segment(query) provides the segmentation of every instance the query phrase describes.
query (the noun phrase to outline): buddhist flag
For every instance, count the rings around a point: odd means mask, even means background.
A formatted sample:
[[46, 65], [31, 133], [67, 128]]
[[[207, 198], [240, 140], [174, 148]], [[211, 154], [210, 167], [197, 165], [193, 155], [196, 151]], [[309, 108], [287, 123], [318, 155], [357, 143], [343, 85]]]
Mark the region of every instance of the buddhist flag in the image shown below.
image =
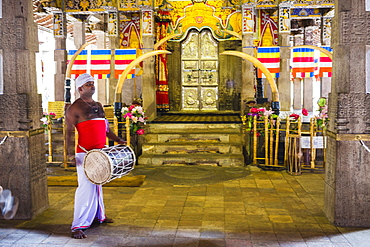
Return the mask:
[[[319, 76], [322, 77], [332, 77], [332, 59], [328, 57], [325, 53], [320, 52], [320, 61]], [[332, 52], [332, 49], [329, 47], [321, 47], [323, 48], [331, 52]]]
[[[273, 78], [277, 78], [279, 77], [280, 67], [280, 47], [258, 47], [257, 52], [257, 57], [260, 62], [269, 70]], [[259, 68], [258, 70], [258, 78], [266, 78], [266, 77]]]
[[97, 79], [105, 79], [109, 77], [110, 71], [111, 51], [112, 50], [105, 49], [103, 50], [91, 50], [90, 70], [91, 76], [92, 76]]
[[[82, 50], [78, 56], [76, 58], [73, 64], [71, 71], [71, 79], [75, 79], [81, 74], [87, 73], [87, 63], [88, 51], [86, 50]], [[71, 59], [76, 52], [78, 50], [69, 50], [68, 53], [67, 59], [68, 59], [67, 63], [69, 63]]]
[[[115, 51], [115, 78], [118, 79], [119, 77], [125, 69], [132, 61], [136, 59], [136, 49], [118, 49], [116, 50]], [[128, 73], [127, 79], [130, 79], [135, 77], [135, 69], [132, 69], [129, 74]]]
[[315, 75], [315, 71], [317, 71], [317, 67], [318, 59], [316, 62], [316, 66], [315, 64], [315, 60], [314, 49], [308, 48], [294, 48], [292, 52], [292, 76], [295, 78], [305, 78], [314, 77]]

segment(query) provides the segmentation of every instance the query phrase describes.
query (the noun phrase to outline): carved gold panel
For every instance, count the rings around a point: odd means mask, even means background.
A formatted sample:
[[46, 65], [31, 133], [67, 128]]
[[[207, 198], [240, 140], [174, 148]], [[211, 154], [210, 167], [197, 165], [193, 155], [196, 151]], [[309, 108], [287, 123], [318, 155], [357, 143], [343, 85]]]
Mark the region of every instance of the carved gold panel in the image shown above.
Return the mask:
[[202, 87], [201, 94], [202, 103], [201, 106], [201, 110], [217, 110], [218, 94], [218, 87]]
[[182, 43], [182, 59], [191, 59], [198, 58], [199, 56], [199, 42], [198, 33], [196, 32], [191, 32], [188, 37], [187, 40]]
[[191, 86], [197, 85], [199, 84], [198, 80], [199, 76], [198, 70], [199, 72], [199, 62], [197, 61], [189, 61], [183, 60], [182, 63], [182, 81], [183, 85], [187, 85]]
[[182, 50], [181, 64], [182, 68], [182, 102], [183, 110], [217, 110], [218, 102], [218, 87], [219, 83], [218, 79], [218, 43], [214, 40], [210, 31], [208, 30], [204, 30], [200, 33], [194, 30], [190, 32], [187, 39], [181, 44]]
[[184, 110], [199, 110], [199, 102], [198, 97], [199, 99], [199, 94], [198, 87], [183, 87], [182, 93], [183, 103], [182, 105]]

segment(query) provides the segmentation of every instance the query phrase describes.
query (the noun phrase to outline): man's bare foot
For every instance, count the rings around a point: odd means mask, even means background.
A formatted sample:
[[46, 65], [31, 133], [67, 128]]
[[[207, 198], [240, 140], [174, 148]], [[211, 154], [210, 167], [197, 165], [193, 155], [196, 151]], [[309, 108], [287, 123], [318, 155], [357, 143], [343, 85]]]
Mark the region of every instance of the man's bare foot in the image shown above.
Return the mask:
[[72, 231], [72, 238], [81, 239], [85, 238], [87, 237], [82, 230], [75, 230], [77, 231]]
[[106, 218], [102, 223], [114, 223], [114, 220], [110, 218]]

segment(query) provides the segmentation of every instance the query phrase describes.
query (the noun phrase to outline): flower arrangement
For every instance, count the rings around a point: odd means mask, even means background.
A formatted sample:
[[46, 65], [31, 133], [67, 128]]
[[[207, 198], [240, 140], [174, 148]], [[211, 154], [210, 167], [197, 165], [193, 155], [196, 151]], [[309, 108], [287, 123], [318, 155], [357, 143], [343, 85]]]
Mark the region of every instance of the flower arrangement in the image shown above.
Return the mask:
[[49, 125], [53, 124], [53, 119], [55, 119], [56, 115], [55, 113], [51, 112], [50, 113], [44, 112], [43, 114], [43, 118], [40, 119], [41, 123], [42, 121], [41, 127], [45, 128], [47, 131], [49, 127]]
[[318, 112], [319, 110], [319, 115], [314, 117], [316, 118], [316, 123], [318, 127], [324, 130], [326, 129], [329, 121], [328, 115], [327, 114], [328, 110], [327, 103], [327, 99], [325, 98], [320, 98], [317, 103], [319, 107]]
[[145, 134], [143, 127], [146, 123], [147, 117], [145, 117], [145, 112], [141, 106], [134, 104], [128, 107], [123, 107], [121, 111], [123, 116], [123, 118], [129, 117], [130, 121], [130, 133], [133, 134], [141, 135]]
[[[247, 126], [246, 130], [252, 132], [253, 130], [253, 122], [255, 115], [257, 119], [258, 120], [262, 120], [271, 116], [272, 116], [275, 118], [278, 116], [272, 113], [274, 112], [270, 109], [271, 110], [266, 110], [266, 108], [251, 108], [249, 113], [245, 116], [243, 116], [242, 120]], [[257, 136], [259, 136], [262, 134], [258, 132], [257, 131]]]

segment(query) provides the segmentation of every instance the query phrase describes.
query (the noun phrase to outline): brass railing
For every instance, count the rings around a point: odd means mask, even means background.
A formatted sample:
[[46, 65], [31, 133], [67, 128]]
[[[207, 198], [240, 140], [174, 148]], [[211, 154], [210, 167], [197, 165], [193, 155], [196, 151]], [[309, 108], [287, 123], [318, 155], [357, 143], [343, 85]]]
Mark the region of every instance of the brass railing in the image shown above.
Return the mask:
[[[324, 130], [318, 126], [315, 118], [310, 118], [309, 122], [303, 124], [300, 116], [297, 120], [287, 117], [284, 121], [277, 117], [265, 117], [258, 119], [258, 117], [254, 116], [251, 123], [246, 122], [247, 117], [242, 117], [243, 123], [245, 127], [244, 130], [249, 132], [249, 136], [252, 141], [249, 150], [251, 157], [251, 161], [253, 165], [257, 165], [273, 167], [284, 167], [293, 175], [299, 175], [302, 169], [318, 169], [318, 164], [317, 149], [323, 149], [323, 156], [322, 165], [325, 166], [326, 139]], [[284, 141], [284, 152], [279, 152], [279, 147]], [[304, 150], [306, 155], [304, 160], [302, 150]]]

